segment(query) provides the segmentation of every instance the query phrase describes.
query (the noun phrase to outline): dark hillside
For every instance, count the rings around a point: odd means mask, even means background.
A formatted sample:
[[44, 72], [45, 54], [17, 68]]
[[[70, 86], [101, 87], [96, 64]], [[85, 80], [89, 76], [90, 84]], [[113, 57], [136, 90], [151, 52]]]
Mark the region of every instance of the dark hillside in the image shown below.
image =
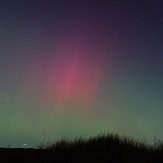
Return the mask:
[[57, 162], [55, 163], [63, 162], [86, 163], [86, 162], [93, 163], [100, 163], [104, 162], [111, 163], [121, 162], [130, 163], [163, 163], [163, 152], [161, 143], [157, 147], [149, 146], [145, 145], [142, 141], [135, 141], [130, 138], [120, 138], [117, 134], [113, 135], [114, 134], [107, 134], [109, 135], [104, 135], [93, 138], [86, 140], [81, 139], [77, 139], [73, 141], [60, 140], [60, 141], [54, 143], [40, 144], [37, 149], [24, 149], [18, 148], [14, 149], [6, 148], [0, 148], [0, 162], [11, 162], [32, 163], [36, 162], [41, 163], [48, 163]]

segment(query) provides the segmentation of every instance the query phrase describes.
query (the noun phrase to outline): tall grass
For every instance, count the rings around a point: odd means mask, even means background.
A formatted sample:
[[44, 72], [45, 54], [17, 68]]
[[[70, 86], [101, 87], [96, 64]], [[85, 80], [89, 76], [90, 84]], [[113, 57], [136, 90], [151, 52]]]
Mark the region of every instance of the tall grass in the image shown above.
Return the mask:
[[49, 149], [66, 148], [75, 148], [85, 146], [125, 146], [129, 148], [136, 148], [140, 150], [141, 149], [146, 149], [161, 148], [159, 147], [163, 145], [162, 144], [160, 140], [155, 140], [154, 146], [148, 146], [143, 139], [139, 140], [139, 139], [136, 140], [130, 137], [126, 136], [119, 136], [119, 134], [117, 133], [113, 134], [113, 133], [104, 134], [106, 133], [98, 135], [98, 136], [85, 139], [78, 137], [75, 139], [74, 140], [62, 139], [58, 141], [50, 142], [51, 141], [44, 142], [40, 142], [40, 144], [35, 147], [38, 149]]
[[0, 149], [0, 162], [19, 162], [30, 163], [34, 162], [45, 163], [51, 163], [55, 162], [59, 163], [63, 162], [65, 163], [69, 162], [74, 163], [88, 163], [86, 162], [93, 163], [117, 163], [121, 162], [130, 163], [163, 163], [163, 142], [155, 137], [153, 145], [147, 145], [143, 139], [134, 139], [128, 136], [121, 136], [117, 133], [108, 133], [106, 134], [102, 134], [95, 137], [84, 139], [79, 137], [73, 140], [63, 139], [56, 141], [52, 141], [42, 142], [36, 146], [36, 149], [12, 149], [8, 148], [4, 149]]
[[117, 133], [113, 134], [114, 133], [109, 133], [107, 134], [102, 134], [95, 137], [85, 139], [81, 138], [77, 138], [72, 141], [73, 140], [64, 139], [58, 140], [60, 141], [52, 142], [40, 143], [37, 147], [37, 149], [43, 149], [52, 151], [59, 156], [61, 155], [68, 159], [76, 160], [79, 162], [127, 162], [125, 163], [132, 162], [143, 163], [147, 162], [149, 163], [158, 162], [163, 162], [163, 142], [155, 137], [153, 145], [147, 145], [143, 139], [134, 139], [128, 136], [121, 136]]

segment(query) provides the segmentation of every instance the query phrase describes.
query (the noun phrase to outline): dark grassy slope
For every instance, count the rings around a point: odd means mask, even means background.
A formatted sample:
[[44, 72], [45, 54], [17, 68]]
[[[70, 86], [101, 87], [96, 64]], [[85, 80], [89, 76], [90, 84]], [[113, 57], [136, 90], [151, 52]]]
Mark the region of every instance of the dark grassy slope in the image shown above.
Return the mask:
[[46, 163], [57, 162], [55, 163], [63, 162], [88, 163], [86, 162], [93, 163], [100, 163], [104, 162], [111, 163], [121, 162], [130, 163], [163, 163], [163, 149], [161, 143], [156, 145], [158, 147], [150, 146], [146, 146], [143, 142], [139, 141], [135, 141], [130, 138], [121, 138], [116, 134], [107, 134], [109, 135], [104, 135], [93, 138], [86, 140], [78, 139], [71, 141], [62, 140], [55, 143], [40, 144], [38, 149], [0, 149], [0, 162], [19, 162], [24, 163], [29, 162], [42, 163]]

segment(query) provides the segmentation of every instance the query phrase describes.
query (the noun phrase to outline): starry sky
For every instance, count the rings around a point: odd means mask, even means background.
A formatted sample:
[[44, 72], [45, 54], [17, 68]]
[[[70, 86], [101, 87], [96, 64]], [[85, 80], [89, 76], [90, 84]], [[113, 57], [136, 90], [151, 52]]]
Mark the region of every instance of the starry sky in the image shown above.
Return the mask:
[[57, 0], [53, 1], [41, 0], [37, 1], [29, 0], [1, 0], [0, 3], [0, 147], [22, 147], [24, 143], [29, 147], [34, 147], [42, 141], [52, 140], [57, 140], [63, 138], [73, 139], [80, 136], [85, 138], [95, 136], [104, 132], [118, 132], [119, 134], [131, 136], [135, 138], [145, 138], [147, 142], [153, 143], [153, 138], [157, 132], [157, 137], [161, 139], [163, 138], [162, 126], [163, 122], [163, 42], [163, 4], [162, 0], [134, 0], [130, 1], [112, 0], [108, 1], [102, 0], [95, 0], [91, 1], [83, 0]]

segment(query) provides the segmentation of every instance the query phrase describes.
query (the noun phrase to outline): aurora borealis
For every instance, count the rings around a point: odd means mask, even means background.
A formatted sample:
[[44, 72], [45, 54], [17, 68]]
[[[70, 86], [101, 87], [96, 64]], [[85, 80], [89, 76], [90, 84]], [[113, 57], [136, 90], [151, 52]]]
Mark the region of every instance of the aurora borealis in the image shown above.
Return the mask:
[[109, 131], [129, 135], [136, 138], [145, 138], [149, 143], [153, 143], [153, 138], [157, 130], [157, 137], [162, 138], [163, 133], [162, 129], [163, 117], [163, 45], [163, 2], [160, 0], [123, 2], [119, 0], [105, 1], [100, 0], [88, 1], [59, 0], [53, 1], [11, 0], [2, 0], [0, 3], [0, 106], [0, 147], [21, 147], [25, 143], [30, 147], [35, 147], [40, 141], [53, 140], [57, 140], [65, 137], [70, 139], [81, 136], [84, 137], [95, 136], [101, 133]]

